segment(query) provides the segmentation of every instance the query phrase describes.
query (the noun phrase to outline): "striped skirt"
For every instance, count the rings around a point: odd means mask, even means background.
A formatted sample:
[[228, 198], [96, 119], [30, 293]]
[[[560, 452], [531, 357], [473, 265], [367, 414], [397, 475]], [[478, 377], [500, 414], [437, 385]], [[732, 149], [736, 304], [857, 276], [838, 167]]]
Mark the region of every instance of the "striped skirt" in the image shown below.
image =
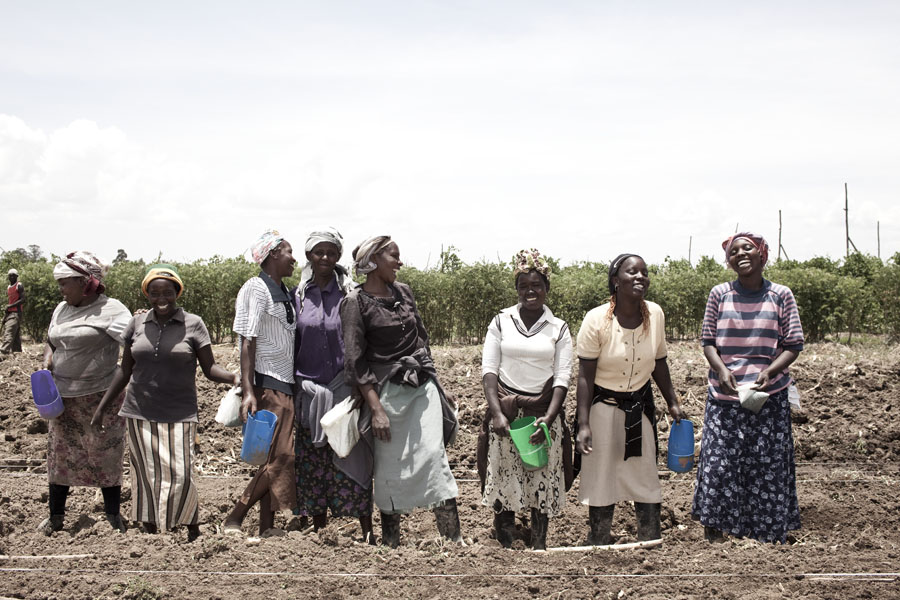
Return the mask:
[[138, 419], [127, 418], [127, 437], [130, 453], [132, 493], [132, 520], [152, 524], [172, 529], [180, 525], [198, 524], [199, 508], [197, 488], [192, 476], [192, 452], [196, 423], [183, 422], [175, 423], [160, 423]]

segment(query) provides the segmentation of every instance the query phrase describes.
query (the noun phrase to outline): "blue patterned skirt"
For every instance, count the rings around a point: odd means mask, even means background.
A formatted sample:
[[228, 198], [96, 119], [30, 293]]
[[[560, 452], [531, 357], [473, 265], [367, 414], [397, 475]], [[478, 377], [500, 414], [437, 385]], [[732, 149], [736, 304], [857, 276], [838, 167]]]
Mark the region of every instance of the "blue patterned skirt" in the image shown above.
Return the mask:
[[796, 489], [794, 450], [787, 388], [772, 395], [757, 415], [739, 406], [738, 402], [722, 402], [707, 398], [697, 481], [692, 507], [692, 515], [704, 525], [741, 537], [749, 537], [764, 542], [786, 542], [787, 532], [800, 528], [800, 517]]

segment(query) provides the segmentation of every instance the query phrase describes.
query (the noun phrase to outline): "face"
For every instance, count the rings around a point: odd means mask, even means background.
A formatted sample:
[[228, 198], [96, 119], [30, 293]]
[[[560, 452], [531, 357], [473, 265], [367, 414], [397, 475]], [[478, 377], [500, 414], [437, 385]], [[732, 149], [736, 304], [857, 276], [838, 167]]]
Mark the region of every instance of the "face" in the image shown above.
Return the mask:
[[392, 242], [379, 253], [374, 256], [374, 261], [377, 267], [373, 272], [378, 277], [387, 283], [393, 283], [396, 279], [397, 272], [404, 263], [400, 260], [400, 253], [399, 248], [396, 243]]
[[729, 249], [728, 260], [729, 266], [740, 276], [749, 276], [762, 271], [761, 257], [758, 249], [746, 238], [737, 238], [732, 243]]
[[305, 253], [307, 258], [311, 264], [315, 274], [330, 277], [334, 270], [338, 260], [340, 259], [340, 254], [336, 245], [330, 242], [320, 242], [313, 247], [311, 251]]
[[547, 291], [547, 287], [543, 279], [537, 271], [530, 271], [530, 272], [518, 275], [516, 281], [516, 288], [519, 302], [523, 308], [533, 311], [541, 310], [545, 302]]
[[65, 302], [73, 306], [78, 306], [84, 298], [85, 280], [80, 277], [68, 277], [57, 280], [60, 292]]
[[10, 285], [12, 285], [16, 283], [18, 276], [15, 274], [10, 274], [9, 273], [8, 278]]
[[640, 257], [629, 257], [622, 264], [613, 280], [617, 287], [619, 297], [628, 297], [636, 299], [642, 299], [649, 287], [650, 283], [648, 272], [645, 262]]
[[267, 259], [274, 265], [276, 272], [282, 277], [290, 277], [293, 273], [296, 261], [292, 254], [292, 246], [286, 241], [282, 241], [276, 249], [272, 251]]
[[171, 281], [163, 279], [153, 279], [148, 286], [148, 299], [154, 311], [158, 317], [164, 317], [173, 314], [177, 308], [176, 303], [177, 292], [176, 285]]

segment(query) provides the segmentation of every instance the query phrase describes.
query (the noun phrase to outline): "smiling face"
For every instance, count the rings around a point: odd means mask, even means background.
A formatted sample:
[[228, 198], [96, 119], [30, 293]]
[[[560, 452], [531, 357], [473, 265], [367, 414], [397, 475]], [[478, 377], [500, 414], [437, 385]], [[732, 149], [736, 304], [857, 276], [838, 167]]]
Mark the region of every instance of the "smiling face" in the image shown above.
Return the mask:
[[537, 311], [542, 310], [546, 297], [548, 289], [543, 277], [536, 271], [533, 270], [527, 273], [520, 273], [516, 278], [516, 288], [519, 302], [523, 308], [529, 311]]
[[60, 292], [65, 302], [72, 306], [77, 306], [81, 304], [85, 296], [84, 292], [86, 283], [84, 278], [80, 277], [68, 277], [57, 280]]
[[276, 274], [283, 278], [290, 277], [293, 273], [296, 261], [292, 254], [292, 246], [285, 240], [280, 243], [276, 248], [271, 251], [265, 262], [272, 265]]
[[729, 247], [728, 256], [728, 264], [739, 276], [746, 277], [752, 276], [762, 271], [762, 262], [759, 250], [748, 238], [736, 238]]
[[396, 279], [397, 271], [404, 265], [400, 258], [400, 253], [398, 245], [394, 242], [391, 242], [380, 252], [373, 257], [376, 269], [371, 273], [386, 283], [393, 283]]
[[312, 267], [314, 274], [326, 278], [330, 278], [340, 257], [340, 253], [337, 246], [330, 242], [320, 242], [313, 247], [311, 251], [306, 252], [306, 256]]
[[633, 256], [626, 259], [619, 268], [617, 274], [613, 280], [617, 288], [617, 294], [619, 298], [633, 298], [639, 300], [643, 298], [649, 288], [650, 282], [647, 268], [645, 262], [639, 257]]
[[176, 304], [177, 290], [175, 283], [169, 280], [163, 279], [154, 279], [148, 285], [148, 299], [157, 317], [167, 317], [174, 313], [177, 308]]

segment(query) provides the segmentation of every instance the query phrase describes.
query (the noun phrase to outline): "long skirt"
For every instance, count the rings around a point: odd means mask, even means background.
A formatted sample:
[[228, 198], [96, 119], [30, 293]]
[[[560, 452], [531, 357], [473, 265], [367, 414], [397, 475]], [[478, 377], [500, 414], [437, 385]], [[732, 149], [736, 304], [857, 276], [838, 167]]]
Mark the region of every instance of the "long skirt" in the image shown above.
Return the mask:
[[131, 469], [132, 495], [132, 520], [151, 523], [171, 529], [181, 525], [198, 524], [199, 510], [197, 487], [193, 479], [192, 462], [192, 452], [196, 423], [160, 423], [138, 419], [128, 418], [127, 422]]
[[625, 413], [616, 407], [598, 401], [590, 409], [590, 426], [592, 434], [592, 453], [582, 457], [581, 480], [579, 491], [579, 502], [591, 506], [605, 506], [624, 501], [632, 501], [644, 503], [661, 503], [662, 495], [658, 475], [654, 430], [646, 415], [642, 415], [642, 433], [641, 456], [633, 456], [625, 461]]
[[794, 446], [790, 418], [790, 409], [787, 389], [771, 395], [756, 416], [736, 403], [707, 400], [695, 492], [691, 512], [702, 524], [737, 536], [753, 538], [763, 542], [786, 542], [787, 532], [801, 527], [795, 479]]
[[[562, 432], [561, 419], [557, 418], [550, 428], [552, 442], [548, 454], [548, 465], [542, 469], [530, 471], [526, 470], [518, 453], [510, 437], [497, 436], [492, 430], [489, 435], [487, 469], [482, 504], [497, 509], [516, 512], [528, 508], [534, 508], [551, 517], [562, 514], [565, 498], [563, 469]], [[518, 416], [522, 416], [521, 409]]]
[[407, 513], [417, 508], [435, 508], [458, 495], [458, 488], [451, 471], [443, 441], [443, 418], [440, 395], [434, 381], [430, 380], [419, 387], [385, 382], [379, 397], [390, 422], [391, 438], [390, 442], [374, 439], [374, 501], [381, 511], [387, 513]]
[[125, 435], [125, 418], [117, 416], [124, 400], [124, 393], [106, 406], [102, 415], [101, 426], [90, 425], [95, 410], [103, 396], [104, 391], [83, 396], [63, 398], [64, 410], [60, 416], [49, 421], [48, 477], [49, 483], [66, 486], [84, 486], [107, 487], [120, 486], [122, 482]]
[[293, 429], [294, 425], [294, 400], [292, 396], [270, 389], [254, 388], [258, 410], [267, 410], [273, 412], [277, 418], [274, 434], [266, 464], [262, 465], [246, 487], [241, 498], [242, 503], [249, 505], [252, 497], [258, 492], [263, 490], [269, 493], [272, 511], [294, 510], [297, 500], [294, 467], [295, 458]]
[[367, 490], [334, 465], [334, 452], [330, 446], [317, 447], [312, 444], [310, 431], [297, 424], [295, 467], [296, 473], [297, 502], [300, 515], [307, 516], [325, 515], [330, 508], [332, 516], [342, 516], [359, 517], [372, 515], [372, 491], [370, 486]]

